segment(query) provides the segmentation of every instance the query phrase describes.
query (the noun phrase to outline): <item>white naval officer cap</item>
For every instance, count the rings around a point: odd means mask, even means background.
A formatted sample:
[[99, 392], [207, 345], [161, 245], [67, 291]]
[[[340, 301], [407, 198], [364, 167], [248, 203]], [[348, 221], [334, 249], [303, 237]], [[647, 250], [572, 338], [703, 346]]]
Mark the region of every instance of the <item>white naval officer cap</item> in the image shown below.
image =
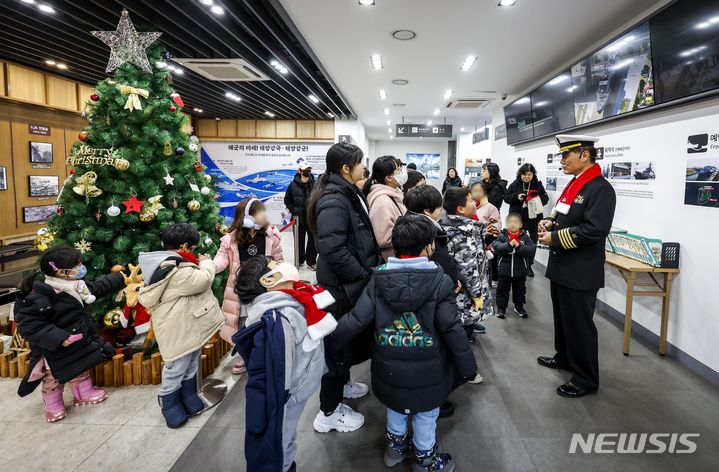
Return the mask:
[[579, 147], [593, 147], [599, 140], [599, 138], [587, 135], [581, 135], [559, 134], [555, 138], [559, 147], [559, 154], [566, 152]]

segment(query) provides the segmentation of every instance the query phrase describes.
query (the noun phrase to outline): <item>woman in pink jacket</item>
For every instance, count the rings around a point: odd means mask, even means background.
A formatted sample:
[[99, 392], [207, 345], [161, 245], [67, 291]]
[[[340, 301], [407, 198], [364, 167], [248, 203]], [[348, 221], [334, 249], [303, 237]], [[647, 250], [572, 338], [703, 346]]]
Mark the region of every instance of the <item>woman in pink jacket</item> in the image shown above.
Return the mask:
[[[236, 208], [233, 222], [228, 233], [221, 238], [221, 245], [214, 259], [215, 269], [218, 274], [229, 268], [229, 275], [225, 289], [222, 309], [225, 315], [226, 321], [220, 328], [220, 336], [225, 340], [231, 343], [231, 338], [238, 330], [247, 315], [241, 314], [241, 308], [238, 296], [234, 293], [235, 278], [242, 262], [247, 259], [258, 254], [263, 254], [270, 257], [279, 262], [283, 262], [280, 233], [274, 226], [269, 225], [265, 205], [259, 200], [254, 198], [239, 202]], [[233, 367], [232, 372], [237, 375], [246, 371], [244, 361], [241, 359]]]
[[408, 174], [401, 161], [393, 156], [381, 156], [374, 161], [372, 168], [372, 173], [364, 185], [363, 192], [367, 197], [369, 208], [369, 215], [377, 242], [380, 248], [383, 259], [387, 261], [388, 257], [395, 255], [391, 239], [392, 230], [397, 219], [406, 213], [406, 208], [403, 203], [404, 194], [401, 187], [407, 182]]

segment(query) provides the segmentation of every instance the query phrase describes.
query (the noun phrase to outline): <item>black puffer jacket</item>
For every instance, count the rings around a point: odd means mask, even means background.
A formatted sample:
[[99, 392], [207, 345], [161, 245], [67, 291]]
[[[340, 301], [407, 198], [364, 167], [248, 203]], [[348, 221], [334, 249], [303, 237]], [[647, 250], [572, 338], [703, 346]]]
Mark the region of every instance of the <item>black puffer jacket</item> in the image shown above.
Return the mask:
[[[526, 225], [526, 221], [529, 220], [528, 211], [526, 207], [524, 207], [524, 200], [519, 199], [520, 194], [527, 194], [528, 191], [533, 190], [537, 191], [537, 195], [543, 206], [547, 204], [549, 200], [548, 194], [544, 188], [542, 182], [536, 179], [527, 184], [519, 179], [517, 179], [509, 185], [504, 195], [504, 201], [510, 205], [509, 212], [512, 213], [519, 213]], [[536, 219], [542, 219], [541, 213]]]
[[393, 410], [408, 414], [431, 410], [443, 403], [456, 385], [477, 372], [477, 364], [457, 313], [453, 283], [440, 267], [433, 269], [405, 268], [377, 270], [351, 313], [342, 318], [332, 336], [335, 345], [341, 345], [371, 326], [373, 332], [371, 374], [373, 392], [382, 403]]
[[535, 255], [536, 247], [528, 232], [523, 229], [519, 239], [521, 243], [517, 248], [513, 248], [509, 243], [509, 236], [506, 228], [501, 231], [499, 237], [491, 244], [498, 259], [498, 275], [508, 277], [526, 277], [528, 268]]
[[488, 202], [495, 206], [498, 210], [501, 209], [507, 185], [507, 181], [503, 179], [501, 180], [492, 180], [485, 182], [486, 191]]
[[458, 177], [460, 176], [457, 176], [453, 178], [447, 177], [445, 178], [442, 189], [442, 190], [443, 195], [447, 188], [456, 187], [462, 187], [462, 180]]
[[[23, 397], [33, 391], [42, 380], [29, 381], [29, 375], [36, 363], [43, 357], [47, 360], [53, 375], [62, 385], [98, 364], [112, 358], [115, 350], [98, 334], [96, 321], [83, 304], [67, 293], [56, 293], [54, 289], [44, 282], [35, 281], [32, 292], [23, 298], [18, 298], [15, 304], [14, 315], [19, 333], [29, 342], [32, 354], [29, 372], [19, 385], [18, 394]], [[123, 276], [118, 272], [94, 281], [86, 281], [87, 286], [92, 294], [99, 298], [116, 292], [125, 287]], [[82, 333], [84, 338], [66, 347], [61, 345], [70, 335]]]
[[447, 249], [448, 241], [448, 237], [445, 231], [437, 223], [437, 234], [435, 238], [435, 249], [430, 259], [438, 264], [443, 269], [445, 274], [449, 276], [456, 288], [458, 278], [458, 272], [456, 264], [453, 257], [449, 253]]
[[352, 308], [370, 278], [372, 269], [380, 263], [379, 250], [368, 213], [365, 209], [367, 204], [365, 196], [355, 187], [336, 174], [330, 174], [322, 195], [317, 202], [316, 215], [318, 260], [317, 277], [318, 284], [330, 292], [337, 302], [329, 311], [339, 316]]
[[289, 209], [293, 216], [298, 217], [302, 220], [305, 218], [306, 212], [305, 206], [315, 182], [314, 177], [310, 174], [308, 182], [302, 182], [300, 173], [298, 172], [294, 177], [293, 181], [289, 184], [284, 197], [284, 204]]

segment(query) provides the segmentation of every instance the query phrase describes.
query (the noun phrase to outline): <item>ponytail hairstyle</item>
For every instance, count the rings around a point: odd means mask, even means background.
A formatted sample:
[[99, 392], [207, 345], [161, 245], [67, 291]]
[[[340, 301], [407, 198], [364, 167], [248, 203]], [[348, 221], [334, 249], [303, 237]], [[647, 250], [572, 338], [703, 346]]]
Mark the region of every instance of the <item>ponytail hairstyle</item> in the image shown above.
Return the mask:
[[314, 186], [306, 205], [307, 223], [313, 234], [317, 235], [317, 216], [316, 209], [318, 201], [322, 196], [330, 175], [335, 174], [341, 176], [341, 171], [344, 165], [348, 166], [350, 171], [362, 163], [364, 156], [362, 151], [358, 146], [347, 143], [335, 143], [328, 151], [326, 155], [326, 170], [318, 179]]
[[71, 269], [81, 263], [83, 258], [82, 253], [76, 249], [66, 245], [52, 248], [44, 252], [40, 260], [40, 265], [39, 269], [23, 280], [21, 284], [19, 297], [23, 298], [29, 294], [32, 290], [36, 277], [41, 273], [47, 276], [54, 276], [58, 270]]
[[372, 173], [365, 183], [362, 190], [365, 195], [368, 195], [373, 184], [386, 184], [386, 178], [393, 176], [394, 172], [401, 166], [401, 161], [395, 157], [390, 155], [377, 157], [372, 166]]
[[[249, 245], [254, 237], [259, 232], [266, 234], [269, 223], [264, 226], [259, 230], [255, 230], [254, 228], [247, 228], [243, 227], [244, 220], [245, 216], [246, 208], [251, 199], [245, 199], [238, 203], [235, 210], [233, 222], [228, 231], [232, 233], [234, 231], [233, 242], [241, 246]], [[249, 211], [249, 215], [253, 216], [260, 211], [266, 211], [265, 204], [259, 200], [252, 201]]]

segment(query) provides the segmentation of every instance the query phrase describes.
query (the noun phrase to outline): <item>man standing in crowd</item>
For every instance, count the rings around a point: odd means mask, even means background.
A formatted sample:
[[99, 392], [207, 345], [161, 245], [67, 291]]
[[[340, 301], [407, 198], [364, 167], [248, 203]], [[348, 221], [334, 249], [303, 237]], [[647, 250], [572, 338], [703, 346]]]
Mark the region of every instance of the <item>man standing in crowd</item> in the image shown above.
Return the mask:
[[539, 222], [539, 243], [549, 246], [550, 252], [546, 275], [550, 279], [555, 329], [555, 355], [551, 357], [538, 356], [539, 365], [568, 370], [574, 374], [569, 381], [557, 388], [558, 395], [569, 397], [578, 397], [597, 392], [599, 384], [598, 348], [597, 331], [593, 319], [598, 289], [604, 286], [605, 240], [610, 231], [615, 210], [616, 198], [614, 190], [610, 183], [602, 177], [601, 167], [595, 163], [597, 151], [594, 146], [598, 139], [590, 136], [557, 135], [563, 173], [575, 176], [564, 189], [550, 217]]
[[284, 204], [290, 211], [296, 222], [295, 230], [298, 231], [298, 242], [299, 250], [298, 267], [306, 262], [307, 266], [312, 270], [316, 270], [316, 263], [317, 255], [314, 237], [306, 222], [306, 213], [305, 206], [314, 185], [314, 177], [311, 172], [312, 168], [306, 161], [300, 160], [298, 171], [293, 180], [288, 187], [284, 199]]

